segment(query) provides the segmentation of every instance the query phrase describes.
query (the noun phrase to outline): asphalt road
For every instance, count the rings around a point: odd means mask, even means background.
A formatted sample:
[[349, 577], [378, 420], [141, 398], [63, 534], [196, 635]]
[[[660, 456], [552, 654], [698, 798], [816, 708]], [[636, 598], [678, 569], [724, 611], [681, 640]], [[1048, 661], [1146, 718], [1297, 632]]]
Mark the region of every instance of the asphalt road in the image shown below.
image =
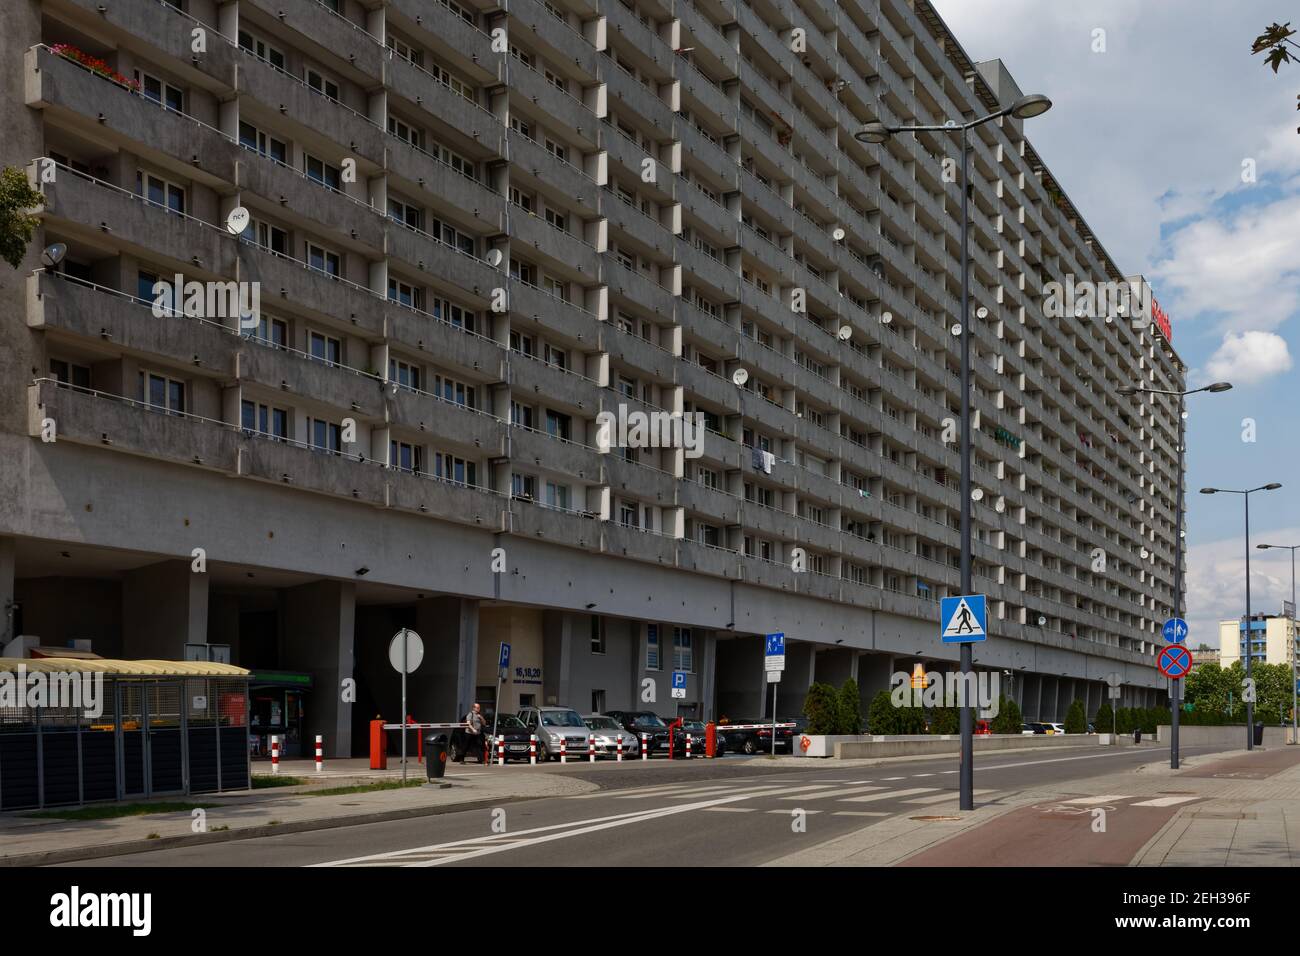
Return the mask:
[[[930, 814], [956, 811], [957, 765], [956, 756], [902, 761], [855, 769], [829, 762], [774, 766], [759, 758], [728, 757], [718, 761], [658, 762], [546, 769], [595, 781], [603, 788], [592, 794], [504, 803], [500, 808], [471, 810], [405, 820], [166, 850], [69, 864], [73, 866], [340, 866], [344, 867], [469, 865], [740, 866], [762, 864], [899, 814]], [[1085, 749], [981, 754], [976, 764], [976, 806], [1019, 791], [1109, 774], [1161, 759], [1164, 748]], [[1214, 748], [1184, 748], [1184, 756], [1213, 752]], [[797, 828], [795, 811], [803, 811], [804, 830]]]

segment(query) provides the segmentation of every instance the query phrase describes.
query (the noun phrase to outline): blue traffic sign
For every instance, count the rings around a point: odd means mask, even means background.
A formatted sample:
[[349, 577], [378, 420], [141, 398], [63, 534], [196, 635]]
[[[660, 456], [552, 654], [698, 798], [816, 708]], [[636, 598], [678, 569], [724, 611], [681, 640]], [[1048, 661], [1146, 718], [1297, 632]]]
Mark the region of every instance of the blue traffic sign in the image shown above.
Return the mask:
[[687, 676], [686, 672], [680, 671], [674, 671], [672, 674], [672, 688], [677, 689], [685, 689], [687, 685]]
[[767, 634], [766, 637], [765, 656], [784, 656], [785, 652], [785, 636], [783, 632]]
[[987, 616], [986, 599], [984, 595], [966, 595], [941, 598], [940, 619], [941, 641], [945, 643], [962, 643], [983, 641], [987, 639]]
[[1172, 618], [1165, 621], [1162, 631], [1164, 640], [1172, 644], [1181, 644], [1186, 640], [1189, 630], [1187, 623], [1183, 618]]
[[1171, 644], [1160, 651], [1157, 660], [1158, 667], [1165, 676], [1175, 679], [1183, 678], [1192, 668], [1192, 655], [1186, 647], [1179, 644]]
[[511, 644], [501, 641], [499, 653], [499, 669], [506, 669], [509, 667], [511, 652]]

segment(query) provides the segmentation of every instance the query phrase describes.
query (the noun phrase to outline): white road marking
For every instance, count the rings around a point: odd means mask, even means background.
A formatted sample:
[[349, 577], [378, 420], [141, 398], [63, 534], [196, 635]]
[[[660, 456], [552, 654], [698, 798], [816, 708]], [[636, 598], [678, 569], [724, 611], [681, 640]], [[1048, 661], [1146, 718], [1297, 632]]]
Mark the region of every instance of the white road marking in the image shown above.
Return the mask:
[[[934, 804], [957, 799], [959, 796], [959, 791], [947, 791], [946, 793], [902, 801], [906, 804], [913, 805], [925, 805]], [[979, 796], [997, 792], [990, 789], [975, 789], [972, 793], [973, 796]]]
[[880, 778], [884, 781], [895, 781], [907, 779], [906, 777], [902, 776], [895, 776], [893, 777]]
[[900, 790], [892, 790], [881, 793], [845, 798], [843, 802], [858, 803], [872, 802], [933, 792], [935, 788], [927, 787], [920, 787]]
[[1131, 799], [1131, 795], [1100, 795], [1098, 796], [1090, 796], [1068, 800], [1056, 801], [1059, 803], [1069, 805], [1097, 805], [1113, 801], [1120, 800]]
[[804, 800], [837, 799], [848, 795], [884, 789], [878, 786], [866, 786], [862, 787], [835, 788], [829, 793], [812, 794], [801, 797], [782, 797], [783, 800]]
[[832, 811], [832, 815], [837, 816], [868, 817], [886, 817], [891, 815], [889, 813], [881, 811]]
[[812, 810], [803, 810], [800, 808], [792, 808], [791, 810], [779, 809], [773, 809], [765, 811], [766, 813], [771, 814], [791, 815], [796, 812], [801, 812], [810, 815], [823, 812], [824, 811], [814, 809]]
[[1199, 796], [1168, 796], [1131, 804], [1131, 806], [1140, 807], [1167, 807], [1199, 799]]
[[664, 785], [633, 788], [622, 790], [601, 790], [596, 792], [565, 797], [564, 799], [590, 799], [614, 797], [625, 797], [635, 795], [649, 795], [677, 790], [681, 790], [696, 785], [689, 783], [678, 783]]
[[717, 812], [740, 813], [748, 813], [757, 812], [757, 808], [749, 807], [708, 807], [702, 812]]

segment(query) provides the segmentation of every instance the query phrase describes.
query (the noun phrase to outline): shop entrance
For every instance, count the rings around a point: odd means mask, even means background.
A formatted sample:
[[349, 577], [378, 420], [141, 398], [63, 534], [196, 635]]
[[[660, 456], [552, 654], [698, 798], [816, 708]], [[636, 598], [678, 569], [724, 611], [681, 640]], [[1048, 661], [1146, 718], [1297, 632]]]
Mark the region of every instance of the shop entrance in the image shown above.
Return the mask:
[[[263, 671], [254, 673], [250, 686], [250, 705], [249, 744], [251, 756], [270, 758], [271, 736], [279, 737], [281, 758], [301, 758], [307, 751], [307, 743], [304, 739], [304, 724], [309, 704], [312, 676], [304, 673]], [[310, 749], [314, 755], [314, 740]]]

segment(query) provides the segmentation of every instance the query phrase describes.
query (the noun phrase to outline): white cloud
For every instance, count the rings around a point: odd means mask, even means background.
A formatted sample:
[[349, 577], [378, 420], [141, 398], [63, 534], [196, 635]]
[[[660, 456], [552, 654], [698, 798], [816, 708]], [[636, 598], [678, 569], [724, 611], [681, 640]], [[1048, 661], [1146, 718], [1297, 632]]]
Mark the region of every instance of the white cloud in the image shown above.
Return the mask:
[[1293, 365], [1286, 340], [1274, 333], [1261, 330], [1226, 334], [1221, 345], [1207, 362], [1204, 372], [1196, 378], [1208, 382], [1226, 380], [1240, 386], [1256, 385], [1271, 377], [1290, 370]]
[[[1202, 643], [1218, 647], [1219, 621], [1240, 619], [1245, 610], [1245, 543], [1243, 538], [1238, 537], [1188, 546], [1187, 552], [1188, 567], [1186, 587], [1187, 617], [1190, 631], [1189, 644], [1194, 647]], [[1251, 575], [1251, 608], [1253, 613], [1280, 613], [1283, 601], [1291, 598], [1290, 552], [1281, 550], [1257, 550], [1257, 543], [1286, 544], [1300, 543], [1300, 528], [1270, 529], [1265, 535], [1257, 530], [1252, 532]]]

